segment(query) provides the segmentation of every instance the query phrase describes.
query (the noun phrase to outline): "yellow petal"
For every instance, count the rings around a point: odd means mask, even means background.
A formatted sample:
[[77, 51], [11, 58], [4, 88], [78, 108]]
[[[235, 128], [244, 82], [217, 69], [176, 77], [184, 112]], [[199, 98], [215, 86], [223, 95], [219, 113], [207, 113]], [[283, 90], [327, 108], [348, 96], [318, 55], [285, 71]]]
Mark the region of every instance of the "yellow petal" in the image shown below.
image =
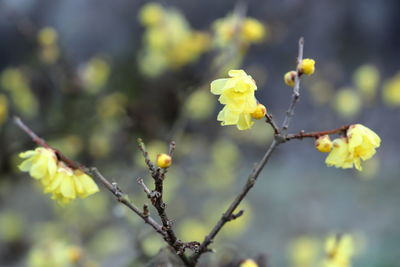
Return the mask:
[[76, 194], [73, 181], [72, 179], [72, 175], [64, 174], [63, 175], [62, 180], [60, 186], [60, 193], [65, 197], [70, 198], [72, 199], [76, 197]]

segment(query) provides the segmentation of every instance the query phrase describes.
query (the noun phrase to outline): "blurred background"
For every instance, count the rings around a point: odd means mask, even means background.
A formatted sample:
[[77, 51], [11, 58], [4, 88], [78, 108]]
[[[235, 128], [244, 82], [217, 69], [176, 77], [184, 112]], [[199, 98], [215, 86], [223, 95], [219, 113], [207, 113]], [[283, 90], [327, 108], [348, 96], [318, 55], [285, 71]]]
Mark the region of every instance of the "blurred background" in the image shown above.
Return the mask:
[[353, 123], [361, 123], [377, 132], [383, 141], [376, 156], [365, 163], [363, 172], [325, 167], [323, 154], [316, 151], [312, 140], [294, 141], [279, 147], [262, 173], [256, 186], [242, 205], [246, 214], [225, 227], [212, 245], [218, 253], [205, 255], [201, 263], [206, 266], [226, 266], [247, 258], [263, 258], [272, 266], [319, 266], [324, 256], [324, 240], [332, 233], [351, 233], [354, 243], [353, 266], [398, 266], [400, 234], [400, 199], [398, 126], [400, 101], [400, 2], [365, 0], [335, 1], [299, 0], [234, 2], [230, 1], [149, 1], [105, 0], [0, 0], [0, 266], [142, 266], [153, 258], [165, 243], [136, 216], [115, 201], [112, 195], [102, 187], [100, 193], [66, 206], [60, 206], [43, 193], [37, 181], [18, 171], [18, 153], [35, 147], [34, 143], [12, 123], [12, 115], [18, 115], [41, 136], [68, 156], [88, 166], [97, 166], [105, 176], [114, 181], [140, 206], [149, 201], [135, 181], [140, 175], [150, 187], [151, 181], [136, 144], [136, 138], [143, 138], [153, 159], [160, 153], [165, 153], [171, 140], [178, 142], [173, 163], [165, 182], [167, 211], [174, 220], [174, 228], [184, 241], [202, 240], [244, 183], [254, 163], [260, 159], [273, 138], [271, 128], [263, 121], [257, 121], [251, 130], [239, 131], [233, 126], [221, 127], [216, 117], [221, 107], [209, 90], [211, 80], [226, 77], [229, 69], [243, 69], [254, 78], [258, 86], [256, 96], [280, 124], [289, 104], [292, 89], [283, 83], [283, 74], [295, 68], [299, 36], [305, 37], [305, 57], [316, 59], [316, 74], [302, 79], [301, 98], [289, 132], [326, 130]]

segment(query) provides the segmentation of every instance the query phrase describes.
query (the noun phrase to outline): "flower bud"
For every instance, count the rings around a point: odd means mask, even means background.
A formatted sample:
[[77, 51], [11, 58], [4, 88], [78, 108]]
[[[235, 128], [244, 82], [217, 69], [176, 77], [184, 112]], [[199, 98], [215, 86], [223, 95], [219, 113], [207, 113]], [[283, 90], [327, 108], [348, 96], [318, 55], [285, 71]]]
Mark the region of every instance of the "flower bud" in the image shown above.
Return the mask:
[[327, 153], [331, 151], [333, 145], [331, 140], [330, 139], [329, 135], [322, 135], [324, 136], [320, 136], [315, 142], [315, 148], [320, 152]]
[[162, 153], [164, 154], [159, 154], [158, 153], [156, 162], [159, 167], [164, 168], [168, 168], [172, 163], [172, 159], [170, 155], [166, 154]]
[[291, 71], [287, 72], [284, 76], [284, 81], [286, 85], [293, 87], [295, 84], [295, 78], [297, 74], [297, 72], [295, 71]]
[[303, 59], [301, 63], [298, 64], [298, 69], [300, 73], [305, 73], [303, 74], [309, 75], [313, 74], [315, 70], [315, 61], [312, 59], [310, 59], [306, 58], [308, 59]]
[[252, 118], [256, 119], [260, 119], [264, 117], [265, 116], [267, 111], [265, 106], [261, 104], [258, 104], [254, 112], [250, 114]]

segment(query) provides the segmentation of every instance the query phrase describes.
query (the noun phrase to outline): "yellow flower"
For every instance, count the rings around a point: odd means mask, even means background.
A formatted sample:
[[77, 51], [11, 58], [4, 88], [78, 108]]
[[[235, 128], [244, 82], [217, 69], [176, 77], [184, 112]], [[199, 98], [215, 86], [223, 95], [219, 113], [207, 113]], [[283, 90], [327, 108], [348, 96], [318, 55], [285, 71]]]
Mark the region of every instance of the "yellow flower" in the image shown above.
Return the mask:
[[40, 30], [37, 37], [40, 44], [40, 45], [45, 46], [50, 46], [56, 44], [58, 38], [58, 34], [56, 30], [54, 28], [50, 27], [45, 27]]
[[259, 21], [253, 18], [246, 18], [243, 23], [242, 28], [242, 37], [245, 41], [257, 43], [262, 41], [266, 35], [266, 30], [263, 24]]
[[333, 147], [330, 153], [327, 157], [325, 161], [325, 163], [329, 166], [334, 166], [338, 168], [344, 168], [344, 169], [353, 167], [353, 162], [350, 155], [348, 147], [347, 138], [343, 137], [344, 138], [339, 138], [334, 140], [333, 143]]
[[20, 170], [29, 172], [32, 177], [40, 180], [45, 193], [52, 193], [52, 199], [56, 200], [60, 203], [65, 204], [78, 197], [84, 198], [99, 191], [98, 187], [91, 177], [79, 170], [73, 170], [67, 166], [64, 162], [58, 161], [54, 151], [48, 148], [39, 147], [34, 150], [27, 151], [20, 154], [20, 157], [25, 159], [19, 166]]
[[261, 104], [258, 104], [255, 111], [254, 112], [250, 114], [252, 118], [256, 119], [260, 119], [265, 117], [267, 111], [265, 106]]
[[257, 86], [251, 76], [247, 75], [245, 71], [241, 70], [230, 70], [228, 74], [232, 78], [220, 79], [214, 80], [211, 84], [211, 92], [216, 95], [220, 95], [219, 100], [220, 103], [225, 105], [218, 115], [217, 120], [221, 121], [221, 125], [237, 125], [238, 130], [243, 130], [251, 128], [252, 124], [254, 123], [251, 119], [251, 113], [255, 112], [257, 107], [257, 101], [254, 95], [254, 91], [257, 90]]
[[22, 171], [29, 172], [32, 177], [36, 179], [42, 179], [50, 176], [50, 177], [55, 175], [57, 168], [57, 158], [53, 150], [47, 148], [39, 147], [34, 150], [30, 150], [19, 154], [19, 157], [25, 159], [19, 166], [19, 169]]
[[268, 33], [268, 28], [258, 20], [253, 18], [249, 17], [242, 19], [235, 15], [230, 14], [223, 18], [218, 19], [213, 23], [213, 27], [215, 35], [214, 41], [216, 46], [221, 48], [225, 47], [235, 41], [235, 36], [237, 32], [238, 41], [243, 44], [259, 43], [264, 40]]
[[376, 152], [376, 148], [380, 146], [381, 140], [377, 134], [368, 128], [360, 124], [355, 125], [351, 125], [347, 132], [346, 137], [341, 138], [333, 140], [333, 148], [328, 156], [325, 161], [328, 166], [334, 166], [338, 168], [352, 168], [353, 164], [357, 170], [362, 171], [361, 160], [365, 161], [373, 156]]
[[348, 146], [350, 153], [354, 159], [355, 165], [358, 170], [362, 170], [360, 163], [360, 159], [364, 160], [364, 161], [372, 157], [376, 152], [376, 148], [380, 146], [381, 139], [377, 134], [368, 128], [360, 124], [356, 124], [351, 126], [347, 132]]
[[160, 23], [162, 21], [163, 17], [163, 12], [164, 14], [163, 8], [160, 4], [156, 3], [148, 3], [142, 7], [139, 13], [139, 19], [142, 24], [146, 26], [153, 26]]
[[4, 94], [0, 94], [0, 126], [7, 120], [8, 114], [8, 102], [7, 98]]
[[293, 87], [295, 84], [295, 78], [297, 74], [297, 72], [295, 71], [291, 71], [287, 72], [284, 76], [284, 80], [285, 84], [291, 87]]
[[158, 166], [162, 168], [166, 168], [172, 165], [172, 159], [170, 155], [166, 154], [162, 153], [164, 154], [158, 154], [157, 157], [156, 162]]
[[52, 194], [52, 198], [62, 204], [67, 204], [72, 200], [78, 197], [84, 198], [99, 191], [98, 187], [90, 177], [84, 173], [79, 170], [73, 170], [67, 166], [63, 162], [59, 162], [57, 172], [53, 177], [49, 177], [43, 180], [44, 192]]
[[313, 74], [315, 70], [315, 61], [312, 59], [310, 59], [306, 58], [308, 59], [303, 59], [302, 62], [299, 63], [298, 68], [299, 72], [304, 74], [309, 75]]
[[243, 261], [239, 266], [240, 267], [258, 267], [258, 265], [254, 260], [250, 259], [247, 259]]
[[332, 235], [327, 238], [325, 245], [325, 250], [327, 255], [324, 266], [328, 267], [351, 267], [351, 259], [354, 253], [354, 245], [353, 238], [349, 235]]
[[315, 146], [317, 150], [321, 152], [326, 153], [331, 151], [333, 145], [330, 139], [329, 135], [322, 135], [324, 136], [320, 136], [315, 142]]

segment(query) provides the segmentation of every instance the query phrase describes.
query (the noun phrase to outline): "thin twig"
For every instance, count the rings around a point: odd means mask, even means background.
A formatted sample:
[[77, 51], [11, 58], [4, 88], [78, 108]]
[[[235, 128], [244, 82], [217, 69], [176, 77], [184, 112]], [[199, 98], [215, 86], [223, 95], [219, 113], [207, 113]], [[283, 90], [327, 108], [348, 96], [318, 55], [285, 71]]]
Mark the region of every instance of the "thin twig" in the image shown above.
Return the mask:
[[126, 206], [139, 216], [157, 232], [165, 238], [167, 236], [161, 225], [157, 223], [154, 219], [147, 214], [142, 213], [139, 208], [134, 205], [129, 199], [127, 195], [120, 189], [116, 183], [112, 183], [107, 180], [95, 167], [88, 168], [84, 166], [73, 161], [65, 156], [59, 151], [53, 148], [46, 143], [45, 140], [36, 135], [20, 118], [16, 117], [14, 119], [15, 124], [27, 134], [31, 137], [34, 142], [41, 146], [54, 150], [58, 158], [72, 168], [81, 170], [101, 183], [115, 196], [118, 201]]
[[214, 238], [226, 223], [240, 216], [240, 211], [235, 217], [234, 212], [244, 198], [248, 193], [255, 183], [260, 173], [271, 156], [276, 147], [281, 143], [274, 139], [269, 148], [261, 160], [253, 170], [249, 176], [246, 183], [241, 191], [223, 214], [211, 231], [205, 238], [199, 247], [199, 251], [192, 256], [191, 260], [196, 263], [201, 255], [206, 252], [209, 251], [208, 246], [212, 243]]
[[347, 133], [345, 132], [349, 129], [350, 125], [346, 125], [332, 130], [316, 132], [312, 132], [306, 133], [303, 131], [302, 131], [297, 134], [288, 134], [285, 139], [287, 141], [294, 139], [313, 138], [317, 138], [324, 135], [334, 134], [338, 134]]
[[[295, 84], [293, 88], [292, 100], [288, 109], [286, 113], [282, 127], [281, 133], [283, 136], [286, 135], [292, 116], [293, 118], [295, 106], [299, 99], [300, 95], [300, 77], [302, 74], [296, 66], [297, 70], [297, 74], [295, 77]], [[304, 43], [304, 39], [302, 36], [299, 40], [299, 45], [297, 61], [297, 66], [301, 63], [303, 58]]]
[[[166, 212], [166, 204], [163, 199], [163, 195], [164, 181], [167, 168], [162, 168], [156, 167], [154, 163], [149, 159], [147, 150], [144, 143], [142, 139], [138, 139], [138, 144], [139, 148], [142, 152], [146, 163], [150, 171], [150, 173], [154, 181], [154, 190], [150, 191], [150, 190], [144, 183], [142, 179], [137, 179], [137, 181], [143, 188], [155, 209], [156, 209], [159, 216], [161, 220], [163, 230], [166, 232], [166, 236], [165, 241], [172, 247], [173, 247], [176, 253], [187, 266], [191, 266], [191, 263], [184, 253], [186, 248], [196, 248], [195, 251], [197, 251], [197, 246], [192, 245], [197, 242], [195, 242], [186, 243], [183, 242], [178, 239], [172, 227], [172, 220], [168, 216]], [[169, 154], [172, 155], [175, 149], [176, 145], [174, 141], [171, 141], [169, 149]]]
[[279, 127], [278, 126], [274, 120], [273, 121], [273, 116], [269, 113], [267, 112], [265, 116], [266, 120], [267, 123], [270, 124], [273, 129], [275, 135], [279, 135], [280, 133]]

